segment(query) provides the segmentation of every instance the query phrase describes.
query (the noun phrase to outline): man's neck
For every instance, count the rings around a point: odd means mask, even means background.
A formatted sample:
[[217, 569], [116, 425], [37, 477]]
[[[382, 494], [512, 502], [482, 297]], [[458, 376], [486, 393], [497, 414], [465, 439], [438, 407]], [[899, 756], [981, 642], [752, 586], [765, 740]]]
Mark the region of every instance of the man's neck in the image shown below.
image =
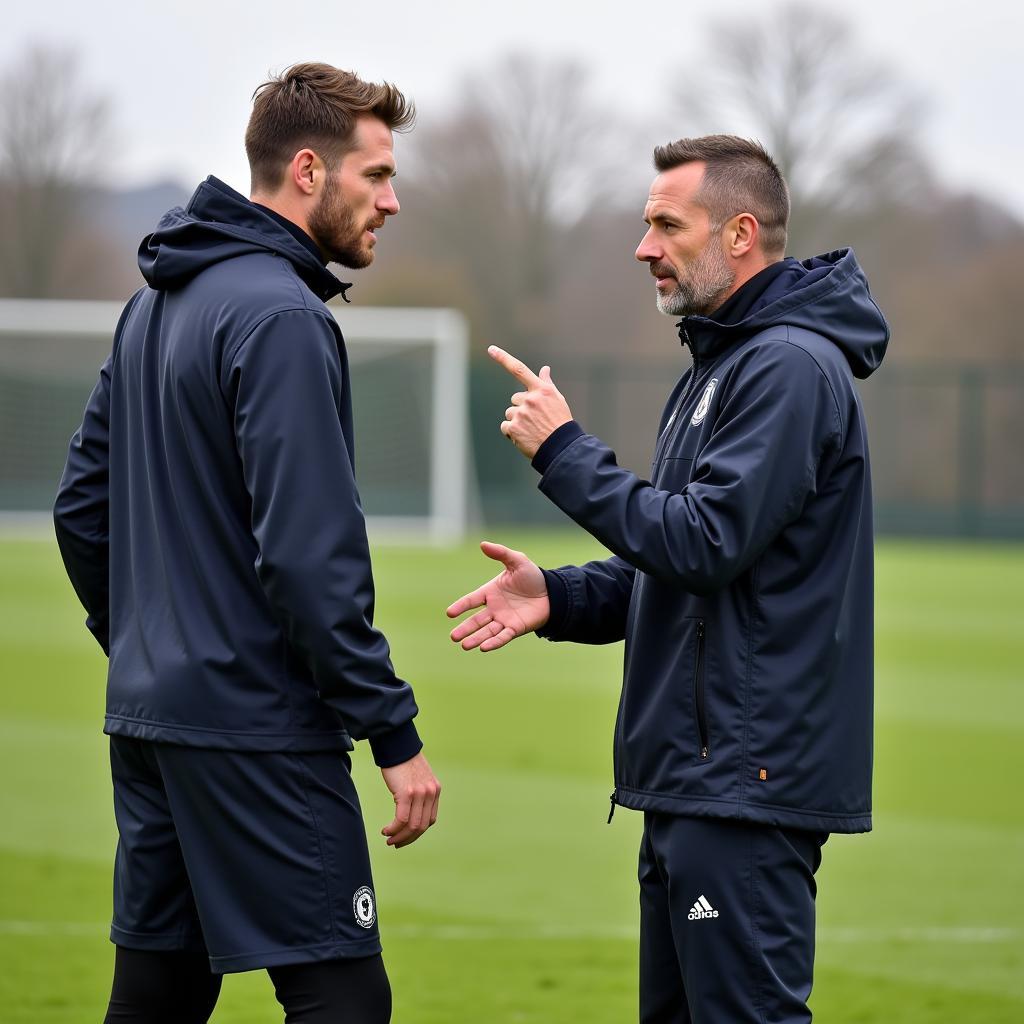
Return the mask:
[[289, 201], [279, 196], [266, 194], [255, 191], [250, 197], [250, 201], [272, 211], [295, 225], [306, 234], [311, 236], [307, 217], [301, 204]]
[[720, 308], [751, 280], [767, 267], [777, 261], [762, 258], [754, 262], [737, 269], [737, 274], [729, 291], [719, 297], [714, 308]]
[[784, 260], [766, 261], [758, 271], [750, 276], [739, 286], [733, 289], [727, 298], [707, 314], [708, 318], [716, 322], [726, 324], [736, 323], [748, 316], [759, 303], [760, 297], [784, 269]]
[[311, 234], [303, 217], [301, 221], [289, 215], [281, 204], [274, 204], [273, 199], [256, 194], [250, 197], [250, 202], [266, 211], [273, 217], [299, 241], [315, 257], [325, 265], [330, 261]]

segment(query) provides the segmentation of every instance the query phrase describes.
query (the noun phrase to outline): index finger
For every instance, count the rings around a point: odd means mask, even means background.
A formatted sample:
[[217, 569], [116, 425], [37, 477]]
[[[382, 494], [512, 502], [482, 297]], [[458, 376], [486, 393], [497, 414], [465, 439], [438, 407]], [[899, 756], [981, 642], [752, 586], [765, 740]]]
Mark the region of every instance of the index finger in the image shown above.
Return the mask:
[[454, 618], [466, 611], [486, 604], [486, 598], [483, 587], [478, 589], [460, 598], [452, 604], [446, 610], [447, 617]]
[[543, 385], [542, 380], [523, 362], [497, 346], [488, 347], [488, 354], [520, 382], [531, 389]]

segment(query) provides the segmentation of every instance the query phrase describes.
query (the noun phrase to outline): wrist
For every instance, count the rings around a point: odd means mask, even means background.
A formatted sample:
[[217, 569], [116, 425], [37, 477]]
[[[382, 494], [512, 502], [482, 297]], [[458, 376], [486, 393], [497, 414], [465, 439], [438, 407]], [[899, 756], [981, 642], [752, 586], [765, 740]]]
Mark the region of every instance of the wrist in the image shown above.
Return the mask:
[[556, 571], [542, 568], [548, 599], [548, 615], [546, 621], [535, 630], [539, 636], [546, 637], [557, 633], [563, 626], [569, 612], [569, 596], [566, 580]]
[[368, 738], [375, 764], [381, 769], [393, 767], [411, 759], [422, 749], [423, 744], [411, 719], [392, 730]]
[[578, 422], [574, 420], [569, 420], [558, 427], [541, 443], [531, 460], [532, 467], [543, 475], [561, 452], [585, 432]]

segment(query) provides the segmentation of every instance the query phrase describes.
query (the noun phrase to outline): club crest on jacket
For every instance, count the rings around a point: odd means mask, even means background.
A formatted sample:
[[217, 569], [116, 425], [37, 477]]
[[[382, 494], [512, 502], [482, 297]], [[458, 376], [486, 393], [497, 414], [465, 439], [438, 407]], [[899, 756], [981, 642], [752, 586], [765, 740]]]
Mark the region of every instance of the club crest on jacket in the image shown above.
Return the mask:
[[694, 414], [691, 420], [691, 425], [695, 426], [701, 423], [705, 418], [709, 408], [710, 403], [718, 383], [717, 378], [713, 378], [707, 385]]

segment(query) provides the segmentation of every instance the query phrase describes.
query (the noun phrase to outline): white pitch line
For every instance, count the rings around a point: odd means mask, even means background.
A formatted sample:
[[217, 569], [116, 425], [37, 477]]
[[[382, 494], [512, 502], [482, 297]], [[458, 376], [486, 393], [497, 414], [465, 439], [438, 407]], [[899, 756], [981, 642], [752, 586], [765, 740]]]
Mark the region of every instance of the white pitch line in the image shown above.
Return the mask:
[[56, 935], [94, 938], [109, 932], [109, 924], [92, 923], [86, 922], [0, 920], [0, 934], [31, 936], [45, 936]]
[[[388, 925], [384, 922], [383, 937], [412, 938], [457, 941], [606, 939], [632, 940], [637, 938], [637, 927], [627, 926], [489, 925]], [[922, 926], [893, 928], [823, 927], [818, 930], [818, 943], [824, 945], [888, 941], [935, 944], [994, 944], [1024, 941], [1024, 929], [999, 927], [938, 927]], [[109, 924], [93, 922], [0, 920], [0, 934], [30, 936], [103, 937], [108, 933]]]
[[428, 938], [442, 940], [477, 940], [486, 941], [502, 939], [538, 939], [549, 940], [572, 939], [634, 939], [637, 935], [637, 928], [630, 926], [589, 926], [535, 925], [397, 925], [389, 928], [386, 921], [382, 927], [383, 936], [392, 935], [403, 938]]
[[[398, 937], [460, 940], [529, 939], [637, 939], [637, 926], [603, 926], [581, 927], [550, 925], [469, 926], [451, 925], [397, 925], [389, 928], [385, 921], [384, 934]], [[938, 944], [976, 944], [1009, 943], [1024, 940], [1024, 930], [1016, 928], [982, 927], [926, 927], [893, 928], [823, 927], [818, 929], [818, 942], [823, 945], [891, 941]]]
[[977, 926], [972, 927], [960, 926], [941, 927], [937, 926], [893, 927], [876, 929], [867, 927], [825, 927], [818, 929], [818, 940], [827, 943], [853, 943], [870, 942], [879, 940], [924, 943], [964, 944], [1014, 942], [1024, 939], [1024, 930], [1017, 928], [991, 927]]

